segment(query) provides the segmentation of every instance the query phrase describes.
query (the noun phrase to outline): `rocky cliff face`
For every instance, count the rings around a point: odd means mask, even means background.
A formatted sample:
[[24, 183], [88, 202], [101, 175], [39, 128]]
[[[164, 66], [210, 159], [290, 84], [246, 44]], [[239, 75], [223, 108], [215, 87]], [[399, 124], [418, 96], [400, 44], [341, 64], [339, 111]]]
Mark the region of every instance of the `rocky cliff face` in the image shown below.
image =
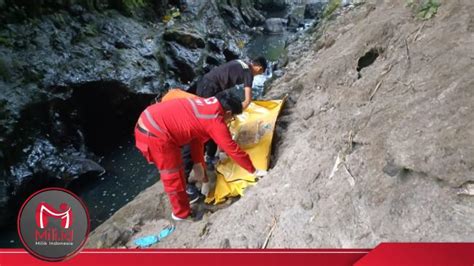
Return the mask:
[[[99, 151], [130, 132], [139, 113], [158, 94], [171, 86], [185, 87], [199, 75], [228, 60], [242, 56], [243, 45], [249, 38], [251, 27], [263, 22], [263, 17], [253, 6], [252, 1], [174, 1], [116, 0], [38, 1], [0, 1], [0, 215], [0, 226], [12, 220], [18, 206], [29, 193], [45, 186], [66, 186], [72, 181], [81, 177], [96, 176], [104, 171], [100, 164]], [[103, 132], [117, 132], [111, 137]]]
[[[372, 247], [383, 241], [469, 241], [473, 240], [474, 208], [473, 188], [474, 152], [474, 93], [473, 89], [474, 3], [467, 1], [443, 1], [435, 17], [427, 20], [418, 19], [412, 9], [401, 3], [390, 1], [370, 1], [349, 9], [342, 9], [342, 15], [325, 22], [323, 27], [290, 48], [287, 72], [273, 83], [266, 97], [279, 98], [288, 95], [287, 105], [280, 118], [276, 148], [269, 174], [246, 192], [245, 196], [233, 204], [209, 211], [200, 222], [178, 224], [176, 232], [155, 247], [204, 247], [261, 248], [268, 238], [268, 247]], [[92, 233], [88, 247], [133, 246], [133, 239], [138, 236], [156, 233], [166, 222], [167, 215], [162, 214], [164, 202], [162, 187], [157, 183]], [[135, 211], [137, 206], [150, 209], [152, 213]]]

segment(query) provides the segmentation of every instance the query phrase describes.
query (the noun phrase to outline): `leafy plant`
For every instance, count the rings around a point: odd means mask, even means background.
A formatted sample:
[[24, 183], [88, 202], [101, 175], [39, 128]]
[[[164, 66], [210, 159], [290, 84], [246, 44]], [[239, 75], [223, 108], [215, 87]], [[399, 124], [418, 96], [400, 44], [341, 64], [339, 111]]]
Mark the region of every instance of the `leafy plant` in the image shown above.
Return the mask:
[[437, 12], [439, 7], [440, 7], [440, 4], [438, 0], [406, 0], [406, 6], [410, 8], [416, 13], [416, 17], [423, 20], [431, 19]]
[[83, 33], [87, 36], [95, 37], [96, 36], [99, 34], [99, 30], [97, 26], [98, 25], [92, 24], [86, 24], [83, 29]]
[[405, 6], [408, 7], [413, 7], [414, 5], [414, 0], [406, 0], [405, 2]]
[[245, 40], [240, 39], [238, 40], [237, 41], [237, 46], [241, 49], [243, 49], [244, 48], [246, 43], [245, 44]]
[[173, 7], [173, 8], [166, 10], [166, 14], [164, 15], [162, 19], [164, 23], [168, 23], [169, 22], [175, 18], [182, 16], [178, 8]]
[[425, 20], [428, 19], [432, 18], [437, 12], [438, 9], [440, 5], [441, 4], [437, 1], [439, 0], [426, 0], [421, 6], [417, 15], [417, 17], [418, 17]]
[[327, 5], [323, 13], [323, 18], [326, 18], [330, 16], [339, 8], [341, 4], [341, 0], [330, 0], [327, 4]]

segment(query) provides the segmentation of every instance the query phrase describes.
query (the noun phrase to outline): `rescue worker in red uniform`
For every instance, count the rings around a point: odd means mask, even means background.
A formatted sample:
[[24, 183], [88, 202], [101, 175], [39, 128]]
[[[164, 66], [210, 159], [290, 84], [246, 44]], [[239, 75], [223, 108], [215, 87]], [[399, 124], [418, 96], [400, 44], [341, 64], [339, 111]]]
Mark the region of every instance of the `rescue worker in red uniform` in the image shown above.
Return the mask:
[[[194, 98], [176, 99], [151, 105], [144, 110], [139, 118], [135, 131], [136, 146], [150, 163], [154, 163], [159, 170], [164, 189], [168, 196], [172, 207], [172, 219], [177, 220], [182, 220], [191, 216], [191, 210], [186, 191], [186, 185], [181, 150], [182, 145], [191, 144], [191, 155], [193, 163], [205, 173], [204, 168], [205, 167], [203, 155], [204, 143], [212, 139], [240, 166], [256, 176], [263, 176], [267, 172], [263, 170], [256, 170], [248, 154], [239, 148], [238, 144], [233, 141], [226, 122], [230, 121], [234, 115], [242, 113], [242, 105], [239, 99], [228, 93], [223, 92], [214, 97], [206, 98]], [[205, 174], [200, 180], [206, 182]]]

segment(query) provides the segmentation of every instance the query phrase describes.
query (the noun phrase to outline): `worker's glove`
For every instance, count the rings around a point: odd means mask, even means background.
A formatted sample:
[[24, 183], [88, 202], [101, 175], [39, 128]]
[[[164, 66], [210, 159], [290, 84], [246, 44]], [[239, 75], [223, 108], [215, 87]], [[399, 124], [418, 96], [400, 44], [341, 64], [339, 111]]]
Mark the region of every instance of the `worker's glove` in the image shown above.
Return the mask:
[[202, 163], [197, 163], [193, 165], [193, 175], [191, 179], [193, 181], [205, 183], [208, 182], [208, 179]]
[[221, 162], [226, 160], [227, 158], [228, 160], [228, 157], [226, 153], [224, 152], [219, 152], [218, 155], [219, 161], [221, 161]]
[[256, 170], [253, 174], [253, 176], [257, 178], [261, 178], [267, 175], [268, 172], [265, 170], [256, 169]]
[[201, 194], [202, 194], [207, 197], [208, 196], [211, 189], [211, 182], [205, 182], [207, 183], [203, 183], [201, 189]]

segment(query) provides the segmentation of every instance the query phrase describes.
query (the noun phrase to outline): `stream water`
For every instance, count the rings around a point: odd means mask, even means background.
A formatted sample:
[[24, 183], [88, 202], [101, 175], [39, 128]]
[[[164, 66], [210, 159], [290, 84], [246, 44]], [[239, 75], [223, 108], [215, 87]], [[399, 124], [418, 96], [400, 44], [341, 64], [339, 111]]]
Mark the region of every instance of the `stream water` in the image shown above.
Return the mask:
[[279, 59], [282, 55], [286, 53], [285, 46], [288, 35], [286, 32], [281, 34], [275, 34], [271, 35], [267, 34], [263, 34], [255, 36], [248, 44], [246, 48], [248, 56], [252, 58], [259, 56], [264, 56], [267, 60], [271, 61], [275, 61]]
[[100, 164], [108, 171], [95, 182], [92, 182], [78, 189], [76, 193], [80, 196], [88, 207], [90, 216], [92, 229], [99, 225], [111, 216], [120, 208], [126, 204], [142, 191], [159, 180], [158, 172], [154, 165], [149, 165], [143, 157], [135, 147], [133, 140], [129, 139], [118, 145], [116, 149], [105, 155]]

